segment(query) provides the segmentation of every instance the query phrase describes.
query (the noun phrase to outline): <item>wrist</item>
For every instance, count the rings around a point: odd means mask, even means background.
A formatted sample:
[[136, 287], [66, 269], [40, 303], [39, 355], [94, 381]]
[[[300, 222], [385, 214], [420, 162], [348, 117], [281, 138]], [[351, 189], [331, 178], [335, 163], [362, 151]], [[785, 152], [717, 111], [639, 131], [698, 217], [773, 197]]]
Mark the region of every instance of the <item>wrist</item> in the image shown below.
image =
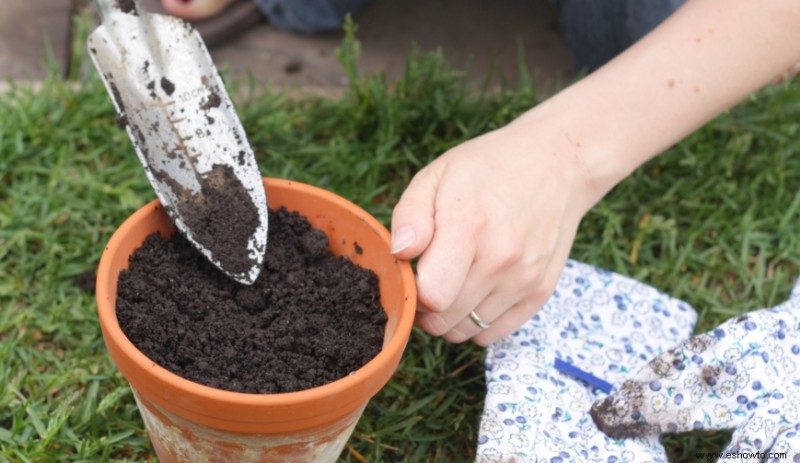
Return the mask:
[[534, 137], [546, 136], [551, 138], [558, 150], [555, 154], [562, 157], [562, 165], [576, 174], [575, 185], [578, 190], [581, 205], [585, 213], [598, 202], [617, 184], [629, 175], [650, 157], [627, 147], [628, 138], [616, 135], [619, 131], [618, 127], [625, 124], [620, 118], [621, 114], [602, 109], [608, 107], [609, 102], [604, 102], [602, 95], [579, 87], [578, 83], [528, 111], [512, 123]]
[[560, 134], [563, 140], [562, 148], [582, 170], [587, 189], [595, 202], [637, 168], [771, 80], [800, 58], [800, 4], [795, 0], [781, 0], [764, 5], [746, 0], [731, 0], [722, 7], [720, 2], [707, 1], [689, 2], [653, 31], [600, 69], [560, 92], [520, 117], [516, 123], [526, 125], [532, 134], [543, 134], [534, 127], [546, 125], [545, 135]]

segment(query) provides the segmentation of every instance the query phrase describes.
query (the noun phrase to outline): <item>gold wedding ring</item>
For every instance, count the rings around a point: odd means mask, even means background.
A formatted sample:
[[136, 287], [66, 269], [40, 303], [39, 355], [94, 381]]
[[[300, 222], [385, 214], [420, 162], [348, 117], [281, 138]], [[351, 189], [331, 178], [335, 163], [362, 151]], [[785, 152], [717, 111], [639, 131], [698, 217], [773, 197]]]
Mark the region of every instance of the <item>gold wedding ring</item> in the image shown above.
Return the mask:
[[475, 312], [476, 311], [471, 311], [469, 314], [469, 318], [480, 328], [485, 330], [489, 328], [490, 324], [483, 321]]

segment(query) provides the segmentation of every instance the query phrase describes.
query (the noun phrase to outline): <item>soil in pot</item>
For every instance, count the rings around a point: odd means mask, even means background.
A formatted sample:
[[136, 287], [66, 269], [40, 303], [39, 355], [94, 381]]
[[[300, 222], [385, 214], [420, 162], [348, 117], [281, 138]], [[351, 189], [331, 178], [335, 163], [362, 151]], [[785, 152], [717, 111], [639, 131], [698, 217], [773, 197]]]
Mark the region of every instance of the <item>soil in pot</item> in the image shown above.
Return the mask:
[[120, 274], [116, 307], [120, 327], [133, 344], [154, 362], [187, 379], [219, 389], [250, 393], [275, 393], [299, 391], [332, 382], [357, 370], [378, 354], [382, 348], [386, 316], [381, 306], [377, 277], [371, 270], [359, 267], [343, 257], [336, 257], [327, 250], [328, 238], [322, 231], [313, 229], [303, 216], [283, 209], [271, 211], [266, 261], [258, 279], [251, 287], [237, 283], [213, 266], [178, 233], [166, 238], [153, 233], [131, 257], [129, 268]]

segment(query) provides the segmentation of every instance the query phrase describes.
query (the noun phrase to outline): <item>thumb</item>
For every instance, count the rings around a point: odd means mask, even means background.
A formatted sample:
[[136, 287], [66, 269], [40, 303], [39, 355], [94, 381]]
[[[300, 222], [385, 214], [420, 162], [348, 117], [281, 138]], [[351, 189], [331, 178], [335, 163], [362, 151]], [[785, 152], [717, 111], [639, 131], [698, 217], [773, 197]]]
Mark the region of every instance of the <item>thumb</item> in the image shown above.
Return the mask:
[[409, 260], [418, 256], [427, 248], [432, 239], [434, 228], [435, 200], [438, 187], [438, 175], [429, 167], [417, 173], [407, 187], [393, 211], [391, 225], [392, 236], [391, 241], [391, 253], [400, 259]]

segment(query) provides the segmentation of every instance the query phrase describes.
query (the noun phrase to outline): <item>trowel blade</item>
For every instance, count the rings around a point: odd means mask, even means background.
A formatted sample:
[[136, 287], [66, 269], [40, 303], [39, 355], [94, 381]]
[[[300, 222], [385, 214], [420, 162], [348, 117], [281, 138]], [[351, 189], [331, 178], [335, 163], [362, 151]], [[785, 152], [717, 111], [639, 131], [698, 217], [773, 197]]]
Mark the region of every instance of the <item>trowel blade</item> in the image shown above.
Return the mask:
[[267, 244], [268, 211], [265, 189], [254, 155], [230, 98], [200, 35], [186, 22], [177, 18], [144, 12], [129, 0], [126, 8], [117, 3], [105, 13], [103, 23], [89, 37], [87, 48], [118, 111], [118, 124], [125, 127], [151, 184], [176, 228], [218, 268], [241, 283], [250, 284], [256, 280], [262, 265]]

